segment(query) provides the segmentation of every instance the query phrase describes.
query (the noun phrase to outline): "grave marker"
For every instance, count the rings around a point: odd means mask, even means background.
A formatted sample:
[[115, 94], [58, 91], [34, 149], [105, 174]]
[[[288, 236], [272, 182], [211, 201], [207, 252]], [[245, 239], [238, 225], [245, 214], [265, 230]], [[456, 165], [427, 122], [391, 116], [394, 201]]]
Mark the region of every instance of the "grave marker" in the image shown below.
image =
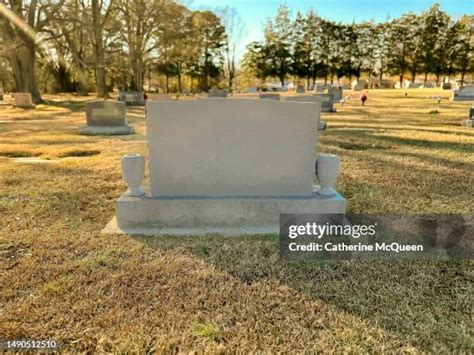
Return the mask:
[[474, 85], [466, 85], [464, 86], [458, 90], [453, 90], [453, 93], [452, 100], [457, 101], [474, 101]]
[[[319, 195], [313, 186], [316, 156], [314, 152], [318, 138], [315, 132], [319, 117], [319, 104], [247, 99], [226, 98], [217, 100], [195, 100], [160, 102], [149, 101], [146, 108], [147, 116], [148, 164], [150, 171], [150, 188], [145, 195], [138, 196], [122, 195], [117, 201], [117, 219], [109, 224], [106, 231], [140, 234], [240, 234], [279, 233], [279, 213], [345, 213], [346, 200], [327, 185]], [[132, 154], [122, 158], [131, 162], [122, 162], [123, 173], [132, 191], [139, 191], [138, 187], [143, 177], [144, 165], [139, 157]], [[339, 169], [339, 159], [330, 159], [329, 165]]]
[[296, 88], [296, 93], [305, 93], [306, 91], [304, 86], [300, 85], [299, 84]]
[[260, 99], [273, 100], [280, 100], [280, 94], [274, 93], [260, 93], [259, 96]]
[[474, 107], [473, 107], [469, 109], [468, 119], [467, 120], [463, 120], [461, 123], [463, 126], [474, 127]]
[[14, 106], [20, 108], [26, 109], [35, 108], [35, 106], [32, 101], [32, 98], [30, 93], [15, 93], [13, 94], [14, 98]]
[[124, 102], [127, 106], [144, 106], [145, 104], [145, 95], [143, 91], [121, 91], [119, 94], [118, 101]]
[[79, 132], [85, 135], [115, 135], [134, 134], [134, 128], [127, 125], [125, 103], [113, 101], [95, 100], [97, 101], [90, 101], [85, 104], [87, 126], [80, 127]]

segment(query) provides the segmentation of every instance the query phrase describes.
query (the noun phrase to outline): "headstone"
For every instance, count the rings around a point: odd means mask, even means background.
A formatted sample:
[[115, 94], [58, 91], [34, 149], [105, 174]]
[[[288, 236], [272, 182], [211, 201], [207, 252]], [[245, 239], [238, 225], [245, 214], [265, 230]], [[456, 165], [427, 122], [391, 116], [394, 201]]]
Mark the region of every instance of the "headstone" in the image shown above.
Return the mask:
[[469, 109], [469, 115], [467, 120], [463, 120], [461, 123], [463, 126], [474, 127], [474, 107], [473, 107]]
[[258, 91], [256, 87], [252, 87], [248, 89], [247, 92], [248, 93], [257, 93]]
[[288, 96], [284, 98], [284, 101], [305, 102], [320, 102], [321, 104], [321, 112], [335, 112], [334, 107], [334, 99], [332, 93], [330, 94], [319, 94], [300, 96]]
[[214, 89], [211, 89], [208, 95], [209, 98], [226, 98], [228, 95], [228, 91], [226, 90], [218, 89], [212, 88]]
[[284, 97], [283, 101], [302, 102], [317, 102], [321, 103], [321, 112], [335, 112], [333, 105], [334, 103], [333, 96], [330, 94], [313, 94], [315, 95], [294, 96], [290, 96]]
[[306, 91], [304, 86], [300, 85], [299, 84], [296, 88], [295, 92], [298, 93], [305, 93]]
[[450, 83], [442, 83], [441, 86], [442, 89], [445, 90], [451, 90], [452, 88], [452, 84]]
[[133, 134], [135, 129], [127, 124], [125, 103], [121, 102], [113, 101], [95, 100], [97, 101], [90, 101], [85, 103], [87, 126], [81, 127], [79, 130], [81, 134], [88, 135], [118, 135]]
[[343, 98], [343, 91], [342, 87], [340, 87], [332, 86], [328, 88], [328, 94], [332, 94], [333, 96], [333, 101], [338, 102]]
[[474, 101], [474, 85], [466, 85], [461, 88], [462, 89], [457, 90], [453, 90], [453, 93], [452, 100], [457, 101]]
[[[294, 96], [286, 96], [281, 99], [284, 101], [292, 102], [309, 103], [320, 103], [318, 112], [331, 112], [333, 105], [329, 106], [329, 101], [324, 101], [324, 95], [296, 95]], [[323, 121], [320, 120], [318, 116], [318, 130], [325, 130], [327, 124]], [[328, 94], [327, 96], [329, 99], [330, 97]]]
[[186, 96], [192, 96], [191, 91], [188, 89], [184, 89], [183, 91], [183, 95]]
[[124, 102], [127, 106], [144, 106], [145, 104], [145, 95], [143, 91], [120, 91], [118, 101]]
[[[216, 100], [194, 100], [159, 102], [148, 101], [146, 109], [147, 119], [148, 158], [150, 189], [146, 195], [136, 196], [122, 195], [117, 201], [117, 228], [122, 232], [133, 234], [204, 234], [208, 233], [229, 234], [240, 234], [278, 233], [280, 213], [345, 213], [345, 198], [335, 192], [329, 196], [322, 196], [315, 192], [313, 186], [317, 141], [316, 129], [319, 117], [319, 104], [233, 98]], [[142, 163], [137, 174], [127, 174], [126, 179], [131, 180], [132, 175], [144, 179]], [[134, 181], [134, 190], [138, 182]]]
[[20, 108], [28, 109], [31, 108], [35, 108], [35, 106], [32, 101], [32, 98], [30, 93], [14, 93], [14, 106]]
[[325, 85], [320, 84], [316, 84], [314, 87], [314, 91], [317, 92], [324, 92], [325, 88], [326, 88]]
[[272, 93], [260, 93], [259, 96], [260, 99], [273, 100], [280, 100], [280, 94]]

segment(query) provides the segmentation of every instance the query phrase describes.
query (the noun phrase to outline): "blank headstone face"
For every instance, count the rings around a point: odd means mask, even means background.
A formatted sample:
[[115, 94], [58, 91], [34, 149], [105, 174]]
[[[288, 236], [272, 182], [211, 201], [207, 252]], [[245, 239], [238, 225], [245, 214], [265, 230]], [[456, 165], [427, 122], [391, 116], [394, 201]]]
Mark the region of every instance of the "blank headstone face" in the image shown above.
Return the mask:
[[32, 98], [30, 93], [15, 93], [14, 96], [14, 105], [21, 108], [24, 107], [32, 107], [33, 105]]
[[104, 101], [98, 100], [96, 101], [90, 101], [85, 104], [87, 121], [87, 125], [91, 127], [120, 127], [126, 125], [126, 114], [125, 105], [123, 102], [109, 101]]
[[276, 102], [268, 100], [240, 99], [212, 99], [206, 100], [147, 103], [147, 135], [148, 141], [151, 191], [153, 196], [311, 196], [312, 190], [315, 158], [314, 151], [316, 140], [315, 128], [319, 118], [319, 105], [308, 103]]
[[474, 85], [466, 85], [461, 88], [460, 88], [458, 92], [458, 96], [461, 96], [474, 97]]
[[208, 97], [217, 97], [226, 98], [228, 96], [228, 92], [225, 90], [215, 89], [213, 89], [209, 92]]
[[338, 87], [329, 87], [328, 89], [328, 93], [333, 95], [333, 100], [338, 101], [342, 99], [343, 95], [343, 89]]

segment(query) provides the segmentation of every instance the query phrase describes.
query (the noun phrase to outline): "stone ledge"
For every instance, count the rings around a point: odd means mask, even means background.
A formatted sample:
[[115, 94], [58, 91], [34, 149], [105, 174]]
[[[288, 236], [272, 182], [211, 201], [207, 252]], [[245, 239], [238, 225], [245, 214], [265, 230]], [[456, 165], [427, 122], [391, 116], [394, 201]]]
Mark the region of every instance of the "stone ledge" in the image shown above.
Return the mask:
[[175, 235], [198, 235], [213, 234], [228, 235], [271, 234], [279, 232], [279, 217], [281, 213], [300, 213], [312, 214], [323, 213], [344, 214], [346, 210], [346, 200], [340, 195], [336, 193], [330, 196], [323, 196], [316, 193], [307, 197], [266, 196], [262, 197], [253, 196], [233, 197], [153, 197], [146, 195], [135, 197], [123, 195], [117, 200], [116, 209], [117, 217], [111, 220], [102, 232], [107, 234], [158, 235], [168, 234]]
[[133, 134], [135, 130], [134, 131], [134, 127], [130, 126], [112, 127], [100, 127], [84, 126], [79, 128], [79, 133], [85, 135], [124, 135]]
[[454, 96], [453, 98], [452, 96], [452, 101], [474, 101], [474, 97], [472, 96]]

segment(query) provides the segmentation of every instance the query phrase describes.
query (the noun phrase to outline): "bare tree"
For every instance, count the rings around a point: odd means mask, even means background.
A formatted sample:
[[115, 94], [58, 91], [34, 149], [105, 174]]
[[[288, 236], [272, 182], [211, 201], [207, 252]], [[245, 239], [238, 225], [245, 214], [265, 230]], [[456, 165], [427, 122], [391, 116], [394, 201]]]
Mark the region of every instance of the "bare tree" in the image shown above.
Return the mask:
[[244, 24], [237, 10], [233, 7], [216, 8], [215, 11], [219, 16], [221, 18], [222, 22], [226, 29], [226, 36], [224, 49], [226, 60], [226, 74], [228, 81], [229, 90], [232, 92], [234, 82], [236, 75], [236, 69], [237, 65], [236, 60], [239, 45], [244, 35], [245, 31]]
[[9, 63], [11, 67], [17, 91], [31, 93], [33, 101], [37, 103], [42, 101], [37, 85], [35, 73], [35, 62], [40, 40], [38, 34], [54, 17], [65, 0], [52, 1], [48, 0], [32, 0], [28, 2], [21, 0], [0, 0], [0, 32], [2, 36], [8, 58]]

